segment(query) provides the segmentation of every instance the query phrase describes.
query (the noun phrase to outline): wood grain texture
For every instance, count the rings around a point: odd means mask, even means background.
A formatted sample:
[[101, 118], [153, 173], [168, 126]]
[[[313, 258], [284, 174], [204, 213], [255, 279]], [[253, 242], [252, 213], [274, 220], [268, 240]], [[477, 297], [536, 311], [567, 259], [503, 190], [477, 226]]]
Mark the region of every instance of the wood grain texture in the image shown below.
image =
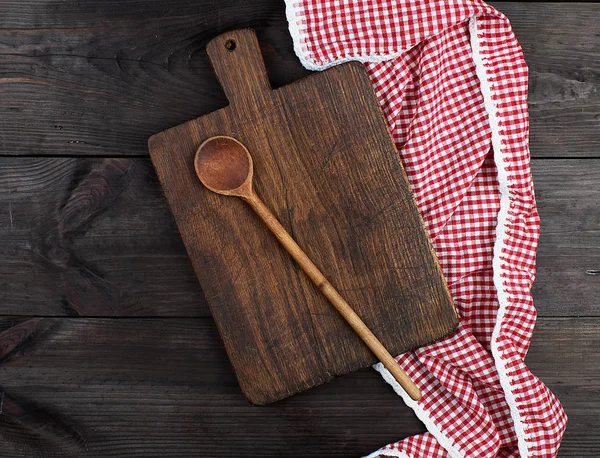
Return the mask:
[[[126, 159], [122, 169], [128, 171], [128, 180], [124, 181], [116, 174], [108, 175], [107, 159], [31, 158], [0, 158], [0, 315], [79, 315], [68, 298], [81, 278], [87, 278], [89, 301], [98, 305], [90, 312], [96, 316], [211, 316], [151, 165], [147, 159]], [[598, 217], [600, 211], [600, 160], [590, 159], [532, 160], [536, 194], [542, 224], [534, 295], [539, 316], [599, 315], [597, 305], [600, 277], [587, 272], [600, 270], [600, 237]], [[78, 206], [71, 205], [72, 218], [88, 221], [86, 229], [62, 239], [76, 275], [64, 276], [64, 268], [49, 262], [45, 253], [48, 249], [47, 232], [55, 227], [59, 210], [66, 201], [79, 202]], [[89, 181], [82, 180], [94, 169], [101, 172], [106, 188], [116, 189], [128, 183], [111, 203], [91, 217], [86, 203], [100, 198]], [[88, 208], [99, 208], [97, 203]], [[85, 189], [81, 183], [89, 183]]]
[[[79, 457], [134, 456], [186, 457], [277, 456], [320, 456], [326, 455], [345, 456], [363, 455], [385, 443], [412, 432], [424, 430], [419, 422], [392, 390], [375, 371], [369, 370], [338, 379], [329, 384], [269, 406], [259, 408], [251, 406], [242, 394], [211, 319], [96, 319], [64, 318], [46, 320], [50, 328], [43, 339], [23, 348], [23, 353], [0, 365], [0, 372], [4, 385], [2, 391], [24, 404], [36, 405], [38, 410], [51, 409], [53, 417], [60, 418], [66, 431], [77, 431], [81, 439], [65, 440], [61, 429], [48, 432], [47, 442], [35, 442], [35, 434], [28, 425], [15, 425], [9, 438], [4, 422], [0, 426], [0, 456], [75, 456]], [[26, 322], [7, 318], [0, 322], [0, 335]]]
[[[363, 64], [349, 63], [271, 90], [256, 37], [251, 28], [226, 33], [211, 41], [206, 49], [230, 102], [229, 106], [150, 137], [149, 144], [151, 157], [243, 391], [253, 403], [262, 405], [296, 393], [378, 361], [242, 199], [215, 194], [201, 184], [193, 166], [197, 148], [209, 137], [224, 135], [234, 137], [249, 149], [254, 165], [253, 186], [269, 208], [390, 353], [399, 354], [448, 335], [458, 323], [450, 295], [415, 204], [408, 183]], [[224, 46], [230, 42], [236, 43], [233, 51]]]
[[[567, 318], [538, 319], [532, 343], [526, 361], [531, 371], [543, 381], [561, 401], [568, 416], [568, 423], [563, 442], [558, 454], [559, 458], [572, 457], [597, 457], [600, 451], [600, 432], [597, 427], [600, 422], [600, 404], [597, 400], [600, 389], [600, 353], [598, 349], [600, 345], [600, 320], [596, 317], [583, 319], [571, 317]], [[597, 309], [600, 304], [596, 299]]]
[[600, 160], [593, 159], [575, 160], [533, 160], [532, 167], [535, 190], [541, 222], [541, 233], [537, 259], [537, 277], [533, 289], [533, 296], [540, 315], [567, 316], [599, 316], [600, 280]]
[[115, 159], [82, 160], [72, 159], [0, 158], [0, 165], [0, 292], [1, 313], [53, 315], [116, 316], [140, 315], [183, 316], [208, 315], [208, 310], [153, 170], [148, 160]]
[[[362, 456], [385, 444], [425, 429], [372, 370], [360, 371], [262, 409], [245, 404], [211, 320], [147, 319], [90, 320], [77, 318], [42, 320], [33, 316], [4, 320], [0, 342], [0, 394], [12, 415], [0, 422], [0, 457], [204, 456]], [[2, 2], [0, 22], [0, 155], [146, 156], [146, 136], [227, 104], [203, 51], [207, 41], [221, 31], [246, 26], [257, 28], [272, 87], [278, 87], [307, 74], [293, 53], [281, 0], [206, 0], [89, 0], [85, 2], [44, 0], [9, 0]], [[533, 372], [541, 377], [560, 398], [569, 414], [569, 423], [559, 457], [599, 457], [598, 318], [599, 276], [585, 273], [598, 271], [599, 161], [573, 158], [599, 158], [598, 89], [598, 4], [498, 2], [493, 4], [510, 17], [530, 68], [531, 151], [534, 157], [558, 159], [532, 161], [542, 229], [534, 294], [540, 317], [527, 361]], [[0, 314], [77, 315], [87, 308], [76, 310], [65, 298], [79, 280], [88, 285], [86, 293], [94, 316], [210, 316], [148, 159], [130, 159], [122, 169], [134, 178], [106, 204], [99, 202], [84, 210], [97, 188], [91, 185], [88, 197], [77, 186], [92, 169], [102, 170], [109, 187], [119, 188], [120, 173], [109, 174], [108, 159], [0, 158]], [[55, 227], [58, 213], [74, 192], [80, 196], [68, 212], [85, 228], [61, 239], [76, 274], [65, 279], [65, 267], [43, 260], [45, 226]]]
[[206, 57], [205, 44], [220, 32], [247, 26], [257, 27], [274, 86], [286, 83], [306, 74], [294, 53], [286, 22], [283, 2], [270, 0], [248, 1], [226, 0], [177, 0], [166, 2], [162, 0], [125, 0], [117, 3], [103, 0], [57, 2], [52, 0], [3, 3], [0, 21], [0, 97], [0, 154], [121, 155], [147, 155], [147, 138], [152, 134], [224, 106], [227, 102]]
[[[39, 418], [46, 409], [51, 411], [57, 429], [45, 431], [46, 441], [35, 441], [35, 428], [23, 424], [11, 426], [9, 438], [5, 422], [0, 428], [0, 455], [14, 457], [75, 456], [85, 458], [113, 456], [210, 457], [250, 457], [263, 456], [282, 457], [363, 456], [385, 444], [425, 430], [420, 422], [376, 372], [368, 369], [337, 379], [330, 383], [266, 407], [249, 406], [240, 391], [215, 328], [210, 319], [107, 319], [47, 318], [49, 330], [40, 340], [31, 342], [22, 352], [0, 366], [4, 392], [21, 403], [36, 406]], [[599, 319], [540, 318], [527, 361], [533, 372], [540, 376], [561, 399], [569, 416], [569, 425], [559, 457], [596, 457], [600, 434], [595, 426], [600, 419], [599, 406], [592, 402], [600, 388]], [[14, 326], [24, 326], [22, 319], [5, 319], [0, 324], [0, 338]]]
[[[0, 23], [0, 137], [0, 154], [15, 155], [39, 154], [64, 155], [147, 155], [146, 139], [149, 135], [224, 106], [226, 101], [203, 51], [208, 40], [226, 30], [247, 26], [257, 28], [272, 85], [277, 87], [307, 74], [293, 52], [282, 1], [266, 0], [173, 0], [166, 3], [162, 0], [122, 0], [117, 8], [114, 2], [102, 0], [56, 2], [52, 0], [4, 1]], [[597, 17], [600, 13], [599, 4], [575, 4], [511, 2], [493, 2], [495, 6], [507, 14], [522, 45], [530, 68], [530, 84], [532, 155], [542, 157], [568, 155], [574, 157], [598, 157], [600, 137], [597, 121], [600, 103]]]

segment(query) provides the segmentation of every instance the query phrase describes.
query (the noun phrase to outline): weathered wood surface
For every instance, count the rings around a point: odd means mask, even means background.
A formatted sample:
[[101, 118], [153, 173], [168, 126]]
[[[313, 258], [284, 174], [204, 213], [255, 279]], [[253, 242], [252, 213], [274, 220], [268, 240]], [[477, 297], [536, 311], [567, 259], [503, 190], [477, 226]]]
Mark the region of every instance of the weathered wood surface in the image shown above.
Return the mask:
[[226, 105], [226, 99], [209, 64], [205, 51], [206, 42], [219, 33], [242, 27], [257, 27], [274, 87], [307, 74], [293, 52], [282, 1], [190, 0], [151, 0], [142, 2], [138, 0], [69, 2], [16, 0], [3, 3], [0, 19], [0, 100], [0, 151], [4, 154], [147, 155], [147, 140], [150, 135]]
[[[152, 134], [223, 106], [227, 103], [204, 53], [206, 42], [215, 35], [230, 29], [248, 26], [257, 27], [272, 84], [276, 87], [307, 74], [295, 57], [286, 24], [283, 1], [267, 0], [254, 1], [124, 0], [118, 3], [94, 0], [79, 3], [31, 0], [14, 0], [3, 3], [0, 19], [0, 100], [0, 153], [14, 155], [33, 154], [56, 155], [147, 155], [146, 139]], [[493, 4], [510, 17], [529, 64], [531, 81], [532, 155], [542, 157], [565, 155], [591, 157], [597, 155], [600, 133], [597, 123], [600, 107], [600, 64], [597, 58], [600, 48], [597, 19], [600, 14], [600, 5], [548, 3], [500, 2]]]
[[532, 160], [532, 168], [536, 197], [541, 220], [541, 233], [537, 257], [537, 278], [533, 288], [533, 296], [540, 316], [600, 316], [600, 159], [553, 159], [551, 160]]
[[[207, 308], [148, 159], [96, 159], [0, 157], [0, 315], [31, 315], [2, 320], [0, 339], [1, 457], [203, 456], [361, 456], [383, 444], [425, 429], [373, 371], [364, 370], [265, 408], [253, 408], [244, 402], [211, 319]], [[146, 136], [226, 104], [202, 50], [206, 42], [220, 31], [246, 26], [257, 28], [272, 85], [278, 87], [306, 74], [294, 56], [280, 1], [148, 0], [66, 2], [27, 0], [2, 1], [0, 28], [0, 155], [146, 156]], [[530, 66], [531, 151], [536, 158], [532, 163], [542, 226], [534, 295], [540, 316], [527, 362], [531, 368], [560, 397], [570, 417], [560, 457], [598, 457], [600, 453], [598, 383], [600, 379], [599, 332], [600, 262], [598, 220], [600, 200], [599, 47], [598, 3], [493, 3], [510, 18]], [[67, 317], [36, 321], [36, 315], [121, 316], [110, 320]], [[130, 318], [126, 316], [177, 317], [181, 318]]]
[[[155, 316], [211, 316], [149, 160], [143, 159], [1, 158], [0, 175], [0, 314], [11, 315]], [[538, 275], [534, 288], [534, 295], [540, 316], [599, 315], [598, 302], [600, 277], [587, 272], [600, 270], [600, 159], [532, 160], [538, 205], [542, 223], [542, 232], [538, 254]]]
[[1, 233], [0, 256], [0, 310], [2, 314], [15, 314], [107, 316], [208, 316], [208, 310], [149, 159], [127, 159], [9, 158], [1, 158], [0, 163], [0, 229]]
[[208, 43], [207, 53], [231, 104], [224, 108], [152, 136], [149, 141], [150, 154], [180, 232], [243, 391], [252, 403], [263, 406], [361, 368], [368, 367], [379, 361], [268, 229], [241, 199], [219, 195], [203, 186], [194, 168], [195, 151], [208, 138], [219, 135], [232, 136], [249, 149], [254, 166], [253, 185], [261, 199], [390, 353], [397, 355], [440, 339], [454, 330], [459, 322], [450, 294], [431, 245], [366, 70], [361, 63], [348, 63], [307, 77], [275, 90], [270, 88], [255, 32], [247, 28], [224, 33]]
[[[238, 386], [212, 321], [206, 318], [190, 319], [14, 319], [4, 318], [0, 323], [0, 372], [5, 402], [5, 415], [0, 434], [0, 456], [15, 457], [46, 456], [102, 457], [111, 456], [212, 457], [255, 456], [362, 456], [387, 443], [425, 430], [374, 370], [363, 370], [267, 407], [253, 407], [246, 402]], [[600, 408], [594, 401], [600, 388], [600, 354], [595, 350], [600, 346], [599, 319], [540, 318], [527, 361], [534, 372], [547, 382], [564, 403], [570, 418], [561, 457], [597, 456], [600, 433], [596, 427]], [[30, 415], [14, 415], [19, 406]]]

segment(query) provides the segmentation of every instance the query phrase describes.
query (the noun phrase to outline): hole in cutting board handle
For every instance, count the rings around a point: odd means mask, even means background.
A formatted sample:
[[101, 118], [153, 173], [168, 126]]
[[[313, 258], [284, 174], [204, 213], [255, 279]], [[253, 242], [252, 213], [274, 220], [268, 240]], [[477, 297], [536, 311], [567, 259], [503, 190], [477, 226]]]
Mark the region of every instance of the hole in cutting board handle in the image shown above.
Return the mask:
[[239, 100], [250, 101], [255, 104], [264, 98], [264, 94], [269, 94], [271, 89], [264, 65], [263, 59], [259, 44], [254, 31], [250, 29], [241, 29], [224, 33], [214, 38], [208, 42], [206, 49], [209, 59], [218, 79], [221, 84], [230, 103], [235, 103]]
[[227, 39], [224, 44], [225, 48], [229, 51], [231, 51], [235, 50], [236, 46], [236, 44], [235, 40], [231, 39]]

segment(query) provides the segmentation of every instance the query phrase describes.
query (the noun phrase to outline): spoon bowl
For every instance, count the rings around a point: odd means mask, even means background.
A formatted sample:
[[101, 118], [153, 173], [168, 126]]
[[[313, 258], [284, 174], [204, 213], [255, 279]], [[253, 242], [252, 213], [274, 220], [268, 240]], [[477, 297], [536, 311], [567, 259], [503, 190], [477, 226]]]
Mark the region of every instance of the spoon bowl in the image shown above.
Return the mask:
[[236, 139], [226, 136], [216, 136], [208, 139], [201, 144], [196, 153], [194, 163], [196, 174], [205, 187], [218, 194], [242, 197], [249, 197], [252, 193], [253, 160], [246, 147]]

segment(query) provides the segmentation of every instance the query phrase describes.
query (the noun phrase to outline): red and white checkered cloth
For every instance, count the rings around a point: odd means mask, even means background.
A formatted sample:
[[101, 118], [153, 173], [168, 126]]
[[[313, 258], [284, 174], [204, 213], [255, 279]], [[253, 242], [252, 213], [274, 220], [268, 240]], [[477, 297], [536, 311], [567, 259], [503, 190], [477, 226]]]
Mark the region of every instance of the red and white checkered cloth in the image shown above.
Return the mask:
[[535, 253], [540, 229], [529, 165], [527, 93], [528, 70], [519, 45], [505, 16], [481, 1], [373, 0], [288, 0], [287, 12], [296, 51], [304, 66], [317, 71], [351, 59], [365, 63], [460, 315], [461, 325], [453, 335], [427, 347], [397, 357], [398, 362], [424, 392], [420, 402], [412, 402], [382, 365], [374, 366], [428, 427], [429, 432], [385, 446], [370, 457], [555, 457], [566, 425], [566, 416], [558, 400], [524, 363], [536, 317], [530, 290], [535, 274]]

